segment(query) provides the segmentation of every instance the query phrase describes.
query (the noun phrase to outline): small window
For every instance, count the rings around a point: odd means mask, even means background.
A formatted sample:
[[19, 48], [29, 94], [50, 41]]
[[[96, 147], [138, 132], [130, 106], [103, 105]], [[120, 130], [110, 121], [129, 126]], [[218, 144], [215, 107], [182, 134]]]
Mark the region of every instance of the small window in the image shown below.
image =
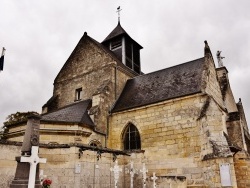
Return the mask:
[[81, 100], [82, 98], [82, 88], [79, 88], [75, 90], [75, 101]]
[[140, 150], [141, 148], [141, 142], [140, 135], [138, 130], [133, 124], [129, 124], [126, 129], [124, 135], [124, 150]]

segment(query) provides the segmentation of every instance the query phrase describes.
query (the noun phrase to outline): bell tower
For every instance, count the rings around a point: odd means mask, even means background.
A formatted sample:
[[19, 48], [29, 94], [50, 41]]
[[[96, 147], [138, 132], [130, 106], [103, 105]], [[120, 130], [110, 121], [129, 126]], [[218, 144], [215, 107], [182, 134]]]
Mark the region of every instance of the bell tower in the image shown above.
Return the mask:
[[122, 27], [119, 20], [118, 24], [112, 32], [106, 37], [102, 43], [105, 46], [114, 53], [121, 62], [128, 67], [134, 71], [139, 74], [141, 74], [140, 52], [140, 51], [143, 47], [131, 38], [127, 33]]

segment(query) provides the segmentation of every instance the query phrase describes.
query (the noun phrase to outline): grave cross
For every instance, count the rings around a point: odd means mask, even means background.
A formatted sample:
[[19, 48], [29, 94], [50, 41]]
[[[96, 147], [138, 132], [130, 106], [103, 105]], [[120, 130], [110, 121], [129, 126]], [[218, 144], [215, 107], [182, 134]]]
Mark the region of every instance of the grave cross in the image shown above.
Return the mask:
[[37, 164], [40, 163], [46, 163], [46, 159], [44, 158], [39, 158], [38, 153], [38, 146], [32, 146], [31, 155], [32, 156], [22, 156], [20, 162], [26, 162], [30, 163], [29, 179], [28, 188], [34, 188], [35, 184], [36, 170]]
[[122, 169], [118, 166], [118, 162], [116, 159], [114, 169], [113, 167], [109, 168], [111, 169], [109, 170], [114, 172], [114, 174], [115, 188], [117, 188], [117, 185], [119, 177], [119, 172], [122, 172]]
[[143, 176], [143, 188], [146, 188], [146, 173], [148, 172], [148, 168], [147, 170], [144, 162], [143, 164], [143, 168], [139, 171], [142, 172]]
[[135, 172], [134, 170], [133, 163], [131, 160], [130, 167], [130, 181], [131, 179], [130, 184], [130, 188], [133, 188], [133, 180]]
[[153, 188], [156, 188], [156, 180], [159, 179], [155, 176], [155, 172], [153, 172], [153, 176], [151, 178], [153, 181]]

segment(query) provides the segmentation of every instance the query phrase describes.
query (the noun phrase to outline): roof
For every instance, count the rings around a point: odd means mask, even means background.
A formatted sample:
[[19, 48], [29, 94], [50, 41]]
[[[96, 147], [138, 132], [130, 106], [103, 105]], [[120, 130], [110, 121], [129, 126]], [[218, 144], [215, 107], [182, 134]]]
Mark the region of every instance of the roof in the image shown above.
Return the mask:
[[59, 109], [53, 112], [42, 115], [41, 121], [50, 122], [72, 123], [80, 123], [85, 124], [90, 126], [94, 126], [94, 124], [90, 117], [89, 118], [88, 111], [90, 104], [91, 106], [91, 101], [90, 99], [82, 101], [78, 102], [77, 102]]
[[103, 42], [107, 41], [111, 39], [124, 34], [128, 35], [126, 31], [124, 30], [120, 24], [120, 22], [118, 22], [118, 24], [111, 32], [104, 40]]
[[119, 21], [118, 24], [108, 36], [104, 39], [102, 43], [106, 43], [106, 42], [111, 40], [119, 36], [124, 35], [128, 37], [129, 38], [134, 42], [141, 48], [143, 48], [143, 47], [130, 37], [127, 32], [123, 29]]
[[127, 81], [125, 86], [120, 96], [111, 111], [112, 112], [117, 112], [151, 104], [171, 99], [189, 95], [201, 92], [201, 85], [203, 68], [205, 63], [204, 57], [199, 59], [198, 59], [162, 70], [136, 77]]

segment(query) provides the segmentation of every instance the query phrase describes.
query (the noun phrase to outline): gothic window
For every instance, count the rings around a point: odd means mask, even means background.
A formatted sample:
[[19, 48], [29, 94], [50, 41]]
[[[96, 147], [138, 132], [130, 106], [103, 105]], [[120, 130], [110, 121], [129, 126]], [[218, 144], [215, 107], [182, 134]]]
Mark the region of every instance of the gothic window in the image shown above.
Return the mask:
[[141, 149], [141, 142], [140, 135], [138, 130], [133, 124], [129, 124], [125, 130], [124, 135], [124, 150], [137, 150]]
[[75, 90], [75, 101], [81, 100], [82, 98], [82, 88], [79, 88]]

